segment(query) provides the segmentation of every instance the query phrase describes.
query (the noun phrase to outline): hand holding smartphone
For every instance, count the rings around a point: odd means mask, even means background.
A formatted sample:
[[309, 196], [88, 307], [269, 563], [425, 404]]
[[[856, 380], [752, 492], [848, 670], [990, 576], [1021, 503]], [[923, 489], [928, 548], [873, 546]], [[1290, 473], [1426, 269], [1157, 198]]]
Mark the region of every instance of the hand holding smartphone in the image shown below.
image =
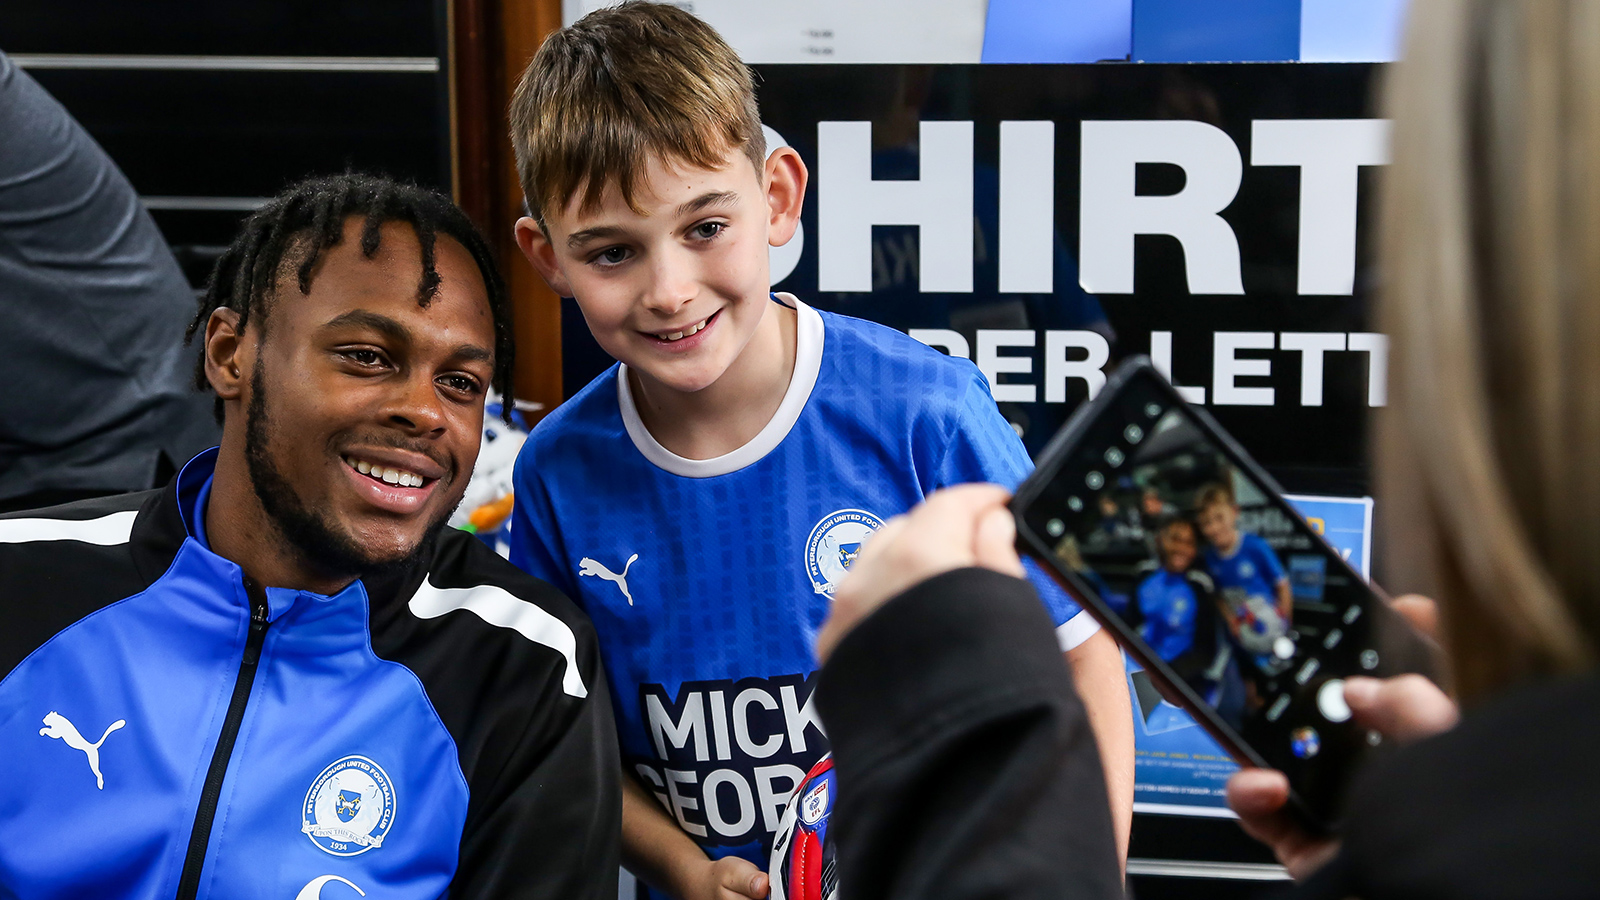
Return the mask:
[[1094, 400], [1080, 408], [1049, 445], [1013, 500], [1020, 547], [1053, 574], [1145, 669], [1134, 675], [1138, 706], [1149, 710], [1162, 696], [1185, 709], [1243, 765], [1278, 768], [1289, 777], [1293, 813], [1314, 830], [1336, 829], [1345, 788], [1364, 758], [1382, 749], [1382, 736], [1355, 725], [1343, 697], [1343, 680], [1352, 675], [1387, 677], [1408, 672], [1432, 674], [1435, 655], [1432, 645], [1413, 631], [1341, 556], [1304, 522], [1269, 476], [1202, 410], [1189, 406], [1146, 358], [1123, 363]]

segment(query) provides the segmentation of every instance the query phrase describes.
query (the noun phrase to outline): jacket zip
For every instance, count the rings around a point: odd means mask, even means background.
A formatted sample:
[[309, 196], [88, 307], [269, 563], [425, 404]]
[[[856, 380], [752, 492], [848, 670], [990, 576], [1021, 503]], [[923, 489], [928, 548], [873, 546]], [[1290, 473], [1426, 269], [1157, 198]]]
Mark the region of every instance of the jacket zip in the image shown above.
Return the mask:
[[251, 624], [228, 710], [207, 773], [192, 831], [176, 896], [177, 900], [193, 900], [197, 895], [202, 867], [204, 862], [221, 789], [252, 687], [268, 626], [268, 606], [264, 590], [247, 577], [244, 583], [252, 605]]

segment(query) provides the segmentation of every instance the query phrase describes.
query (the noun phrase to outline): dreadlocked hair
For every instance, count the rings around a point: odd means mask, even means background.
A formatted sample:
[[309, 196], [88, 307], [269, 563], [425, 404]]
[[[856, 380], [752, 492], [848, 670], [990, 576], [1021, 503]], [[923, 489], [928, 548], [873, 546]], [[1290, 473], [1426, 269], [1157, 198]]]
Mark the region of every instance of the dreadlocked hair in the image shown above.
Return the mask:
[[[241, 334], [253, 319], [264, 334], [268, 308], [280, 283], [287, 282], [291, 266], [300, 295], [309, 295], [314, 269], [322, 253], [342, 242], [345, 222], [351, 216], [365, 217], [359, 245], [364, 257], [373, 258], [380, 246], [382, 224], [393, 221], [410, 223], [421, 246], [421, 274], [416, 295], [418, 304], [425, 308], [437, 294], [441, 279], [436, 269], [436, 239], [441, 233], [459, 242], [471, 255], [483, 277], [493, 320], [496, 364], [491, 383], [502, 397], [502, 415], [509, 422], [513, 406], [512, 379], [514, 347], [509, 298], [488, 243], [466, 214], [447, 197], [435, 191], [381, 177], [348, 173], [307, 179], [289, 187], [246, 219], [237, 238], [216, 262], [199, 302], [197, 314], [184, 333], [186, 344], [202, 331], [214, 310], [226, 308], [238, 313]], [[203, 355], [196, 368], [196, 387], [209, 390]], [[223, 420], [221, 399], [216, 403], [216, 419]]]

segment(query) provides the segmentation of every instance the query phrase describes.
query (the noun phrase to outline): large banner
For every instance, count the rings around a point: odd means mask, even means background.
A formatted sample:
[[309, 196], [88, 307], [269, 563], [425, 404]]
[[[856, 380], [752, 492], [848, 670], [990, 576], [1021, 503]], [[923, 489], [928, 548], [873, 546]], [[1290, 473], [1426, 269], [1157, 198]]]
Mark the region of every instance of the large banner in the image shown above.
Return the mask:
[[[757, 65], [758, 93], [770, 139], [796, 147], [812, 174], [801, 231], [790, 245], [773, 251], [773, 285], [819, 307], [888, 324], [951, 354], [971, 358], [989, 379], [997, 404], [1031, 451], [1039, 451], [1074, 408], [1103, 385], [1107, 368], [1129, 354], [1149, 354], [1194, 403], [1202, 404], [1289, 490], [1333, 499], [1369, 496], [1364, 463], [1367, 412], [1385, 402], [1385, 338], [1372, 330], [1365, 305], [1370, 279], [1365, 243], [1374, 172], [1388, 159], [1388, 126], [1369, 110], [1373, 64], [1111, 65]], [[1213, 813], [1221, 805], [1216, 787], [1233, 766], [1179, 710], [1157, 706], [1139, 712], [1139, 802]], [[1369, 565], [1370, 501], [1319, 500], [1304, 509], [1362, 572]], [[592, 344], [574, 307], [564, 316], [566, 389], [573, 393], [611, 362]], [[1245, 522], [1270, 541], [1272, 521]]]

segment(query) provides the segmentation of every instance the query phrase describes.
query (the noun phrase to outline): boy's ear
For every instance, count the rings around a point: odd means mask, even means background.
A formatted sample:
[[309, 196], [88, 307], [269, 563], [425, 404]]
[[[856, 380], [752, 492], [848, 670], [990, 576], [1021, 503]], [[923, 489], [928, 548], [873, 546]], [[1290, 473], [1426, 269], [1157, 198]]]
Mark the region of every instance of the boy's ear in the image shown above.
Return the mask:
[[809, 175], [807, 168], [798, 153], [790, 147], [780, 147], [770, 154], [765, 165], [764, 178], [769, 209], [769, 244], [774, 247], [785, 245], [793, 236], [799, 224]]
[[206, 377], [217, 397], [225, 402], [240, 400], [247, 372], [253, 371], [253, 365], [256, 341], [245, 337], [238, 327], [240, 316], [236, 310], [225, 308], [214, 309], [206, 322], [204, 348], [204, 363]]
[[532, 217], [525, 216], [518, 219], [514, 228], [515, 239], [522, 253], [555, 293], [562, 297], [573, 297], [573, 293], [557, 262], [556, 253], [547, 234]]

